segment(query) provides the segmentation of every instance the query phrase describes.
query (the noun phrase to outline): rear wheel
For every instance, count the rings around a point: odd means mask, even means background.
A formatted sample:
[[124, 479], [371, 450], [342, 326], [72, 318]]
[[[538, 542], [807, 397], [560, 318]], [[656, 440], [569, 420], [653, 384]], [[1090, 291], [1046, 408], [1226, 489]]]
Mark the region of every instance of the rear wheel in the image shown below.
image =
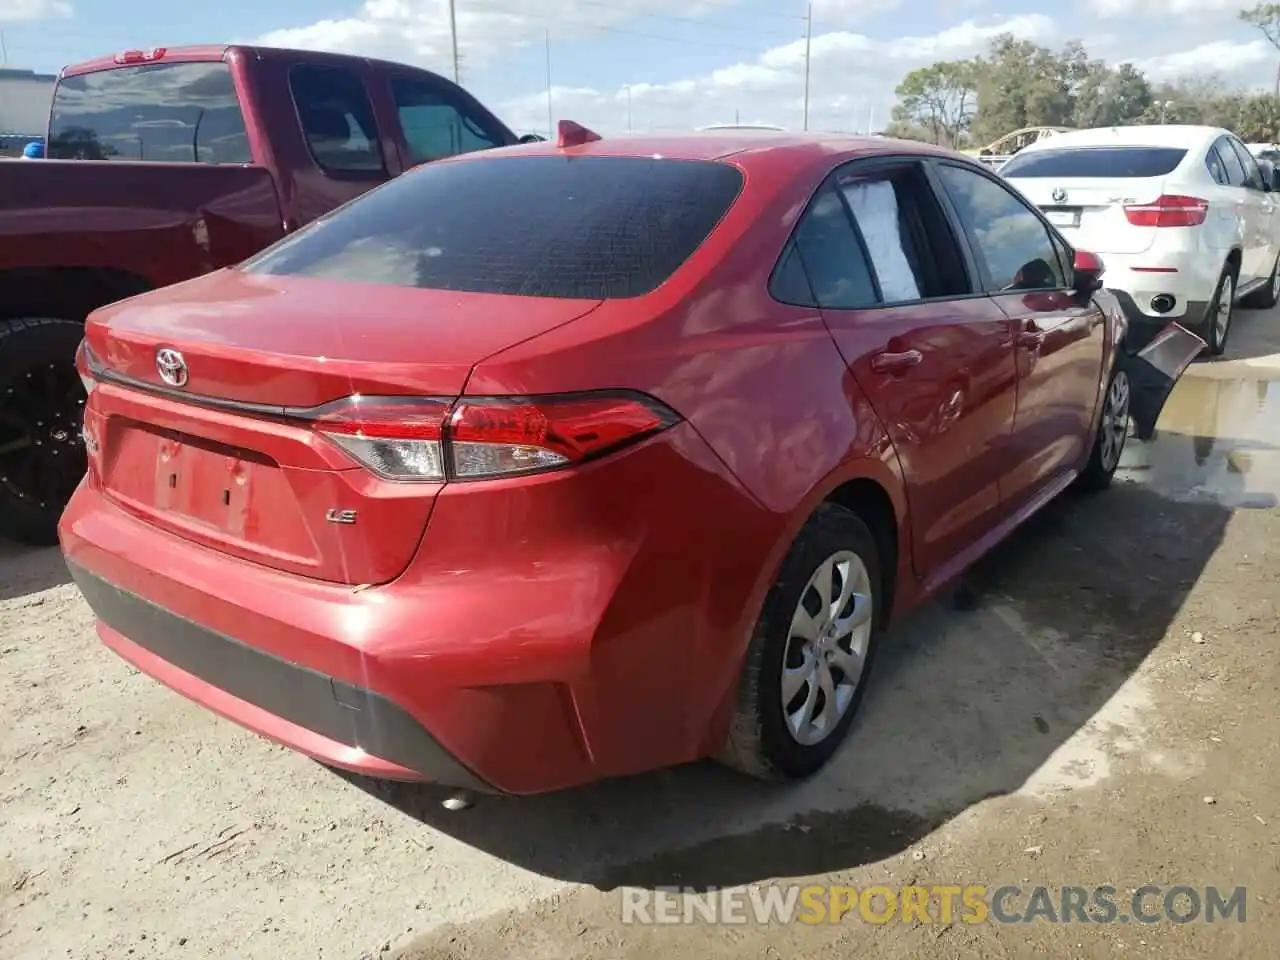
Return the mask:
[[1224, 269], [1213, 297], [1206, 312], [1204, 332], [1208, 353], [1213, 356], [1221, 356], [1225, 349], [1233, 317], [1236, 283], [1236, 270], [1229, 263]]
[[730, 736], [719, 760], [743, 772], [764, 780], [801, 779], [819, 770], [841, 746], [860, 704], [875, 650], [883, 586], [879, 553], [869, 528], [856, 513], [832, 504], [823, 504], [807, 522], [789, 552], [766, 599], [746, 654]]
[[1089, 461], [1077, 480], [1077, 487], [1088, 492], [1096, 492], [1108, 488], [1111, 484], [1128, 437], [1131, 387], [1127, 373], [1117, 366], [1113, 371], [1103, 402], [1103, 408]]
[[57, 521], [85, 471], [86, 461], [81, 432], [85, 393], [74, 365], [75, 353], [84, 332], [80, 323], [50, 319], [17, 319], [0, 322], [0, 535], [33, 545], [57, 544]]

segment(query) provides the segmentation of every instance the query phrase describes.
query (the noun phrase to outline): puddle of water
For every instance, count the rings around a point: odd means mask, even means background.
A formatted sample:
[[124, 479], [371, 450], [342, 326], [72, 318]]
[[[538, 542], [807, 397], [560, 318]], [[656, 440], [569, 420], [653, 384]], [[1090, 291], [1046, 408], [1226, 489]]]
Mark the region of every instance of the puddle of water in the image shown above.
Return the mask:
[[1189, 373], [1179, 381], [1161, 413], [1156, 436], [1146, 443], [1130, 438], [1116, 475], [1119, 480], [1143, 484], [1172, 499], [1209, 499], [1231, 508], [1271, 508], [1280, 504], [1280, 381], [1267, 379], [1223, 379], [1195, 376]]

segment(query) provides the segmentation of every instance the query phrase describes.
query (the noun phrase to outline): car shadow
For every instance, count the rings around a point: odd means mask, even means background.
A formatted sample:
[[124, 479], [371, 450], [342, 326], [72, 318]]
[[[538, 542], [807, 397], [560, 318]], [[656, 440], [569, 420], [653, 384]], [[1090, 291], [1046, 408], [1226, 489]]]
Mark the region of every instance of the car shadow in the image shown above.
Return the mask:
[[789, 785], [758, 783], [707, 762], [533, 798], [482, 798], [469, 810], [451, 812], [441, 805], [448, 792], [429, 786], [381, 782], [344, 774], [350, 782], [433, 829], [532, 872], [599, 887], [721, 886], [844, 870], [896, 854], [985, 799], [1022, 790], [1040, 791], [1089, 782], [1105, 770], [1106, 743], [1088, 743], [1099, 712], [1131, 697], [1121, 689], [1156, 647], [1221, 540], [1231, 511], [1213, 502], [1173, 502], [1136, 484], [1120, 483], [1100, 497], [1066, 493], [971, 571], [953, 599], [924, 607], [894, 630], [880, 657], [863, 709], [848, 742], [827, 769], [805, 782]]
[[70, 576], [58, 547], [34, 548], [0, 539], [0, 603], [19, 598], [70, 582]]

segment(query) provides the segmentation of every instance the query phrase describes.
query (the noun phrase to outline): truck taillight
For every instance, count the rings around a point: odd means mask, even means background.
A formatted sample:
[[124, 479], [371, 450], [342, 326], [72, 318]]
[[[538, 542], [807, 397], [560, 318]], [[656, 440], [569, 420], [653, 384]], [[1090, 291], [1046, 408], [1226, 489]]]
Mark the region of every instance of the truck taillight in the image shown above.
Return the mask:
[[1150, 204], [1126, 205], [1124, 211], [1127, 219], [1132, 225], [1147, 227], [1183, 227], [1200, 225], [1205, 221], [1208, 209], [1207, 201], [1197, 198], [1179, 195], [1162, 195]]
[[585, 462], [616, 451], [674, 425], [680, 417], [659, 403], [639, 394], [610, 392], [529, 398], [463, 398], [458, 400], [429, 398], [354, 397], [319, 408], [305, 417], [313, 427], [368, 469], [387, 479], [417, 481], [476, 480], [542, 472]]

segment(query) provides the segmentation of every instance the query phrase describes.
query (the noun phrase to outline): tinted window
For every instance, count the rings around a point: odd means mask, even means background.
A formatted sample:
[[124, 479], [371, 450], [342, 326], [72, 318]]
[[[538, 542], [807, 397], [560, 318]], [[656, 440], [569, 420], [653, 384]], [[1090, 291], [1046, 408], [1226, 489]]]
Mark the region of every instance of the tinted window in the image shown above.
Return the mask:
[[52, 107], [48, 156], [52, 159], [115, 160], [238, 164], [252, 162], [242, 112], [227, 65], [221, 62], [133, 65], [64, 78], [57, 85]]
[[1227, 171], [1221, 156], [1216, 148], [1211, 145], [1206, 155], [1205, 165], [1212, 178], [1220, 185], [1229, 185], [1229, 180]]
[[1256, 161], [1244, 145], [1234, 140], [1227, 141], [1234, 150], [1243, 168], [1245, 176], [1245, 182], [1256, 189], [1262, 189], [1262, 179]]
[[429, 164], [395, 179], [317, 221], [249, 261], [243, 268], [258, 273], [307, 276], [447, 290], [564, 298], [627, 298], [647, 293], [665, 281], [707, 237], [737, 197], [744, 182], [738, 169], [727, 164], [646, 158], [536, 156]]
[[1046, 149], [1023, 153], [1011, 159], [999, 172], [1006, 177], [1045, 178], [1093, 177], [1100, 178], [1143, 178], [1167, 175], [1174, 170], [1187, 154], [1181, 149], [1158, 147], [1083, 147], [1079, 148]]
[[304, 135], [312, 155], [318, 166], [329, 173], [381, 173], [384, 169], [381, 147], [370, 101], [359, 76], [346, 69], [314, 66], [298, 66], [290, 72], [290, 86]]
[[975, 247], [975, 252], [986, 267], [986, 289], [991, 292], [1010, 290], [1053, 289], [1065, 286], [1065, 278], [1050, 231], [1027, 206], [1006, 188], [986, 176], [948, 164], [941, 164], [939, 174]]
[[841, 198], [831, 186], [823, 188], [806, 211], [795, 235], [795, 242], [809, 277], [818, 305], [829, 308], [855, 308], [875, 305], [879, 300], [870, 268]]
[[1244, 186], [1246, 182], [1246, 176], [1244, 168], [1239, 158], [1231, 147], [1226, 138], [1220, 138], [1215, 145], [1218, 153], [1223, 163], [1228, 179], [1228, 183], [1233, 186]]
[[502, 145], [502, 140], [484, 129], [475, 118], [463, 112], [440, 87], [421, 80], [399, 77], [391, 80], [392, 93], [405, 139], [410, 148], [410, 163], [422, 163], [458, 154]]
[[770, 285], [770, 293], [778, 301], [789, 304], [812, 306], [817, 304], [802, 262], [793, 240], [787, 246], [774, 272]]

